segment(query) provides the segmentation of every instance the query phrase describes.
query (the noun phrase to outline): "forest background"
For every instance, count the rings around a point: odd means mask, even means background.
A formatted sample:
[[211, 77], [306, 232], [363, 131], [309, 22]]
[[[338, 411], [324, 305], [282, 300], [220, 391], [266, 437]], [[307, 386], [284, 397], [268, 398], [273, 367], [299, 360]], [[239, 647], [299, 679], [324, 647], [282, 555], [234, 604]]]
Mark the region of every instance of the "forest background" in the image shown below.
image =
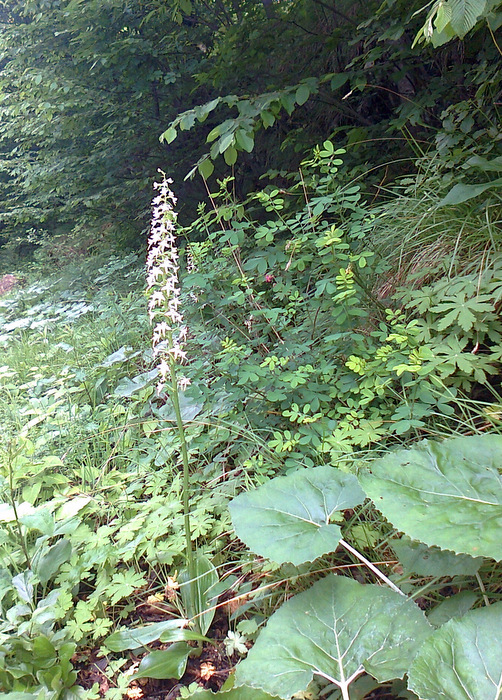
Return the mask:
[[[230, 699], [309, 698], [499, 698], [502, 672], [495, 621], [502, 622], [501, 577], [500, 387], [502, 270], [500, 248], [502, 3], [495, 0], [370, 1], [176, 0], [7, 0], [0, 5], [0, 270], [16, 288], [0, 300], [0, 420], [0, 689], [9, 700], [74, 698], [209, 697], [214, 690]], [[173, 281], [156, 272], [155, 234], [166, 240], [175, 229]], [[182, 318], [151, 336], [178, 303]], [[186, 360], [172, 361], [181, 342]]]

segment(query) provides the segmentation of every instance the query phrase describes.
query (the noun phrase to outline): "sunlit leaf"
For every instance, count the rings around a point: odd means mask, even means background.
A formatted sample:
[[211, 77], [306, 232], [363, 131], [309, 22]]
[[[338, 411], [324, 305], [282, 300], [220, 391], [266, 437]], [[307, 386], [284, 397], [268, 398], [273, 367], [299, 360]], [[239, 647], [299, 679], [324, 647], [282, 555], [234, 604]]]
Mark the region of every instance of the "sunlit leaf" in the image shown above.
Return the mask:
[[434, 632], [424, 643], [410, 667], [409, 674], [409, 688], [423, 700], [496, 700], [502, 697], [502, 655], [500, 651], [502, 647], [502, 603], [495, 604], [468, 612], [460, 619], [451, 620]]
[[373, 462], [369, 472], [358, 477], [362, 487], [385, 517], [398, 529], [416, 540], [458, 553], [502, 559], [502, 478], [499, 473], [502, 435], [481, 435], [450, 439], [443, 442], [423, 441], [411, 450], [399, 450]]
[[380, 681], [403, 677], [420, 645], [432, 630], [418, 606], [391, 590], [377, 585], [365, 585], [348, 578], [330, 575], [288, 601], [272, 615], [248, 655], [236, 668], [236, 684], [257, 687], [288, 700], [295, 693], [306, 689], [312, 678], [319, 677], [328, 680], [346, 691], [353, 680], [366, 671]]
[[237, 496], [229, 505], [233, 523], [237, 536], [254, 552], [280, 563], [289, 562], [297, 564], [312, 560], [336, 549], [341, 535], [339, 525], [329, 523], [335, 512], [354, 507], [365, 499], [355, 477], [327, 465], [314, 468], [300, 470], [289, 476], [276, 478], [257, 489]]

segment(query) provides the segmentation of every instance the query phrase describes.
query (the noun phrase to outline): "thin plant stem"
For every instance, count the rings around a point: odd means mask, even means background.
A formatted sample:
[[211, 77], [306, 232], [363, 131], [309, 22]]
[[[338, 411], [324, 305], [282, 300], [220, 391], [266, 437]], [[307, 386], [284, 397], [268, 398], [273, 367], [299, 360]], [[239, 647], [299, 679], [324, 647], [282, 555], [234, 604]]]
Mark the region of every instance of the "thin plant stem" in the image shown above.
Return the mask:
[[486, 606], [490, 606], [490, 603], [486, 594], [486, 590], [483, 583], [478, 571], [475, 575], [477, 580], [477, 581], [482, 594], [483, 600]]
[[[183, 504], [184, 524], [186, 547], [186, 558], [192, 597], [194, 599], [197, 574], [195, 564], [192, 540], [191, 535], [190, 504], [189, 461], [184, 424], [181, 412], [179, 397], [179, 392], [174, 358], [170, 357], [169, 362], [172, 392], [171, 395], [175, 414], [183, 465]], [[196, 620], [196, 627], [200, 626], [199, 620]], [[170, 339], [171, 344], [172, 346], [172, 337]]]
[[11, 504], [13, 509], [17, 532], [19, 537], [20, 545], [24, 555], [26, 563], [28, 569], [31, 569], [31, 560], [28, 551], [25, 537], [22, 531], [14, 495], [14, 490], [12, 458], [11, 446], [9, 445], [7, 458], [9, 475], [9, 488]]
[[405, 597], [408, 597], [398, 587], [373, 564], [360, 553], [345, 541], [341, 538], [339, 542], [344, 548], [355, 556], [363, 563], [379, 578], [396, 592]]

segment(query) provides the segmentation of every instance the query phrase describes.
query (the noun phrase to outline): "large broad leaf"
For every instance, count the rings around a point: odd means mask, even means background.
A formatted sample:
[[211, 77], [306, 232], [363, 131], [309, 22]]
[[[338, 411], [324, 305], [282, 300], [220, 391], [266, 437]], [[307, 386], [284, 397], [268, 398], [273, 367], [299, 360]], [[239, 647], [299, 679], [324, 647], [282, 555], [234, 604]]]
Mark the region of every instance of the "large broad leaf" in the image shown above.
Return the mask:
[[459, 575], [475, 575], [484, 561], [482, 557], [474, 558], [468, 555], [460, 555], [433, 547], [429, 547], [422, 543], [413, 541], [408, 538], [404, 537], [399, 540], [392, 542], [392, 546], [401, 564], [406, 572], [418, 574], [420, 576], [447, 576], [451, 577]]
[[331, 575], [319, 581], [310, 589], [290, 599], [271, 617], [246, 659], [236, 669], [236, 683], [260, 688], [288, 700], [295, 693], [305, 689], [314, 676], [319, 676], [334, 683], [346, 692], [351, 682], [366, 670], [381, 682], [403, 676], [422, 642], [432, 631], [419, 607], [391, 590], [377, 585], [364, 585], [348, 578]]
[[469, 612], [461, 620], [453, 619], [435, 632], [426, 640], [411, 666], [409, 673], [409, 688], [424, 700], [497, 700], [502, 697], [502, 602]]
[[310, 469], [303, 469], [289, 476], [276, 478], [253, 491], [239, 495], [229, 505], [233, 523], [237, 536], [254, 552], [267, 557], [278, 563], [290, 562], [296, 565], [312, 560], [336, 549], [342, 533], [338, 525], [329, 523], [335, 511], [353, 507], [364, 500], [364, 495], [355, 477], [328, 466], [321, 466]]
[[361, 485], [380, 511], [394, 526], [414, 539], [459, 553], [502, 559], [502, 478], [498, 472], [502, 462], [502, 437], [497, 435], [485, 435], [450, 439], [442, 443], [423, 441], [415, 448], [392, 453], [372, 463], [371, 472], [360, 476]]
[[186, 620], [175, 619], [155, 623], [144, 626], [117, 631], [108, 636], [103, 644], [110, 650], [114, 652], [118, 652], [130, 649], [135, 649], [149, 644], [158, 639], [163, 635], [168, 634], [173, 636], [164, 641], [178, 641], [185, 638], [179, 634], [186, 632], [182, 628], [187, 624]]
[[171, 645], [168, 649], [155, 651], [152, 652], [143, 658], [137, 671], [131, 679], [145, 678], [162, 679], [179, 679], [184, 674], [188, 658], [193, 649], [184, 642], [179, 642]]

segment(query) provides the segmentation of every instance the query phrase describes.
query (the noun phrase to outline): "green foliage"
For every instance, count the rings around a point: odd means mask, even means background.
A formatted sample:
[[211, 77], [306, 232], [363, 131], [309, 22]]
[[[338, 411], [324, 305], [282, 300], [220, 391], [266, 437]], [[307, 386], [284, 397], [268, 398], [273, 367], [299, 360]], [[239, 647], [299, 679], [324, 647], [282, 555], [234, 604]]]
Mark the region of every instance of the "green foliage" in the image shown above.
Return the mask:
[[425, 441], [409, 450], [394, 452], [371, 464], [370, 473], [360, 475], [361, 485], [380, 510], [396, 527], [417, 540], [459, 553], [502, 559], [502, 551], [498, 535], [502, 514], [502, 483], [498, 470], [502, 437], [498, 435], [461, 437], [440, 443]]
[[500, 641], [500, 624], [502, 612], [502, 605], [500, 603], [467, 613], [461, 620], [453, 619], [431, 635], [421, 648], [410, 669], [409, 678], [409, 687], [421, 697], [433, 700], [445, 695], [452, 697], [468, 697], [474, 700], [500, 697], [500, 680], [502, 673], [501, 659], [496, 649]]
[[236, 673], [236, 683], [260, 688], [287, 700], [295, 693], [305, 689], [312, 678], [318, 675], [339, 687], [347, 698], [349, 685], [365, 670], [381, 681], [403, 676], [421, 644], [431, 632], [423, 614], [415, 604], [404, 599], [396, 593], [375, 585], [363, 585], [347, 578], [330, 575], [313, 585], [310, 589], [291, 598], [272, 616], [246, 659], [239, 664]]
[[[365, 499], [354, 475], [339, 472], [329, 467], [317, 467], [298, 471], [288, 477], [278, 477], [259, 489], [240, 495], [231, 502], [230, 509], [237, 536], [246, 541], [252, 550], [279, 563], [289, 562], [300, 564], [314, 559], [333, 550], [341, 535], [339, 526], [330, 522], [346, 509], [359, 505]], [[289, 541], [294, 541], [295, 548], [288, 547]]]
[[193, 270], [184, 278], [185, 304], [191, 327], [199, 329], [191, 354], [206, 358], [188, 368], [200, 383], [205, 373], [214, 377], [210, 393], [222, 392], [231, 408], [245, 400], [251, 425], [274, 431], [268, 446], [291, 466], [336, 460], [340, 453], [368, 447], [396, 435], [409, 435], [426, 428], [429, 420], [436, 412], [453, 417], [458, 396], [479, 384], [486, 386], [498, 370], [500, 360], [498, 319], [499, 257], [494, 255], [479, 271], [457, 276], [453, 284], [447, 274], [416, 290], [408, 286], [396, 291], [395, 298], [401, 309], [383, 303], [372, 287], [374, 276], [392, 276], [385, 261], [379, 258], [378, 249], [368, 243], [369, 233], [382, 225], [392, 208], [371, 207], [365, 202], [357, 185], [343, 186], [345, 175], [337, 172], [343, 162], [329, 141], [302, 165], [301, 177], [290, 175], [287, 189], [268, 184], [242, 205], [228, 194], [229, 181], [222, 182], [220, 192], [213, 194], [214, 210], [205, 212], [183, 232], [189, 242], [203, 230], [208, 234], [205, 243], [186, 243]]
[[[425, 698], [435, 700], [447, 691], [451, 697], [461, 697], [455, 687], [473, 686], [473, 697], [489, 696], [500, 674], [496, 640], [490, 637], [489, 609], [468, 613], [459, 621], [451, 621], [433, 633], [415, 602], [403, 599], [398, 588], [392, 591], [335, 576], [327, 576], [307, 590], [293, 597], [274, 613], [246, 659], [239, 664], [236, 675], [237, 683], [260, 688], [288, 700], [293, 693], [304, 690], [314, 675], [326, 679], [341, 688], [343, 698], [349, 698], [349, 686], [364, 670], [381, 682], [409, 674], [409, 688]], [[498, 559], [502, 558], [490, 527], [500, 528], [502, 482], [493, 463], [500, 451], [500, 436], [460, 437], [443, 443], [425, 442], [412, 450], [393, 452], [371, 463], [370, 470], [358, 477], [367, 494], [386, 517], [401, 530], [430, 545], [439, 545], [457, 552], [479, 553]], [[335, 469], [317, 470], [317, 503], [312, 502], [312, 486], [308, 478], [298, 473], [287, 477], [277, 477], [254, 492], [254, 498], [239, 495], [230, 506], [237, 534], [259, 552], [273, 557], [277, 554], [274, 541], [262, 538], [256, 514], [265, 509], [269, 522], [284, 523], [284, 502], [293, 501], [295, 510], [302, 510], [305, 524], [293, 531], [286, 523], [280, 530], [282, 549], [280, 561], [307, 561], [325, 551], [316, 546], [318, 531], [309, 525], [316, 525], [319, 532], [328, 525], [334, 513], [328, 502], [322, 507], [322, 495], [340, 488]], [[457, 561], [447, 552], [431, 549], [426, 575], [451, 575], [466, 565], [468, 573], [477, 574], [480, 564], [466, 557]], [[477, 614], [487, 625], [478, 638], [475, 632]], [[359, 554], [363, 563], [389, 584], [388, 579]], [[338, 535], [332, 539], [332, 547], [346, 544]], [[409, 482], [409, 491], [404, 495], [399, 485]], [[421, 546], [421, 556], [426, 560], [426, 547]], [[465, 508], [469, 511], [468, 524], [463, 517]], [[408, 560], [409, 567], [417, 566]]]
[[500, 12], [496, 12], [501, 5], [500, 0], [437, 0], [430, 9], [425, 23], [414, 41], [430, 41], [435, 47], [440, 46], [455, 37], [463, 39], [468, 32], [475, 27], [482, 18], [492, 22]]

